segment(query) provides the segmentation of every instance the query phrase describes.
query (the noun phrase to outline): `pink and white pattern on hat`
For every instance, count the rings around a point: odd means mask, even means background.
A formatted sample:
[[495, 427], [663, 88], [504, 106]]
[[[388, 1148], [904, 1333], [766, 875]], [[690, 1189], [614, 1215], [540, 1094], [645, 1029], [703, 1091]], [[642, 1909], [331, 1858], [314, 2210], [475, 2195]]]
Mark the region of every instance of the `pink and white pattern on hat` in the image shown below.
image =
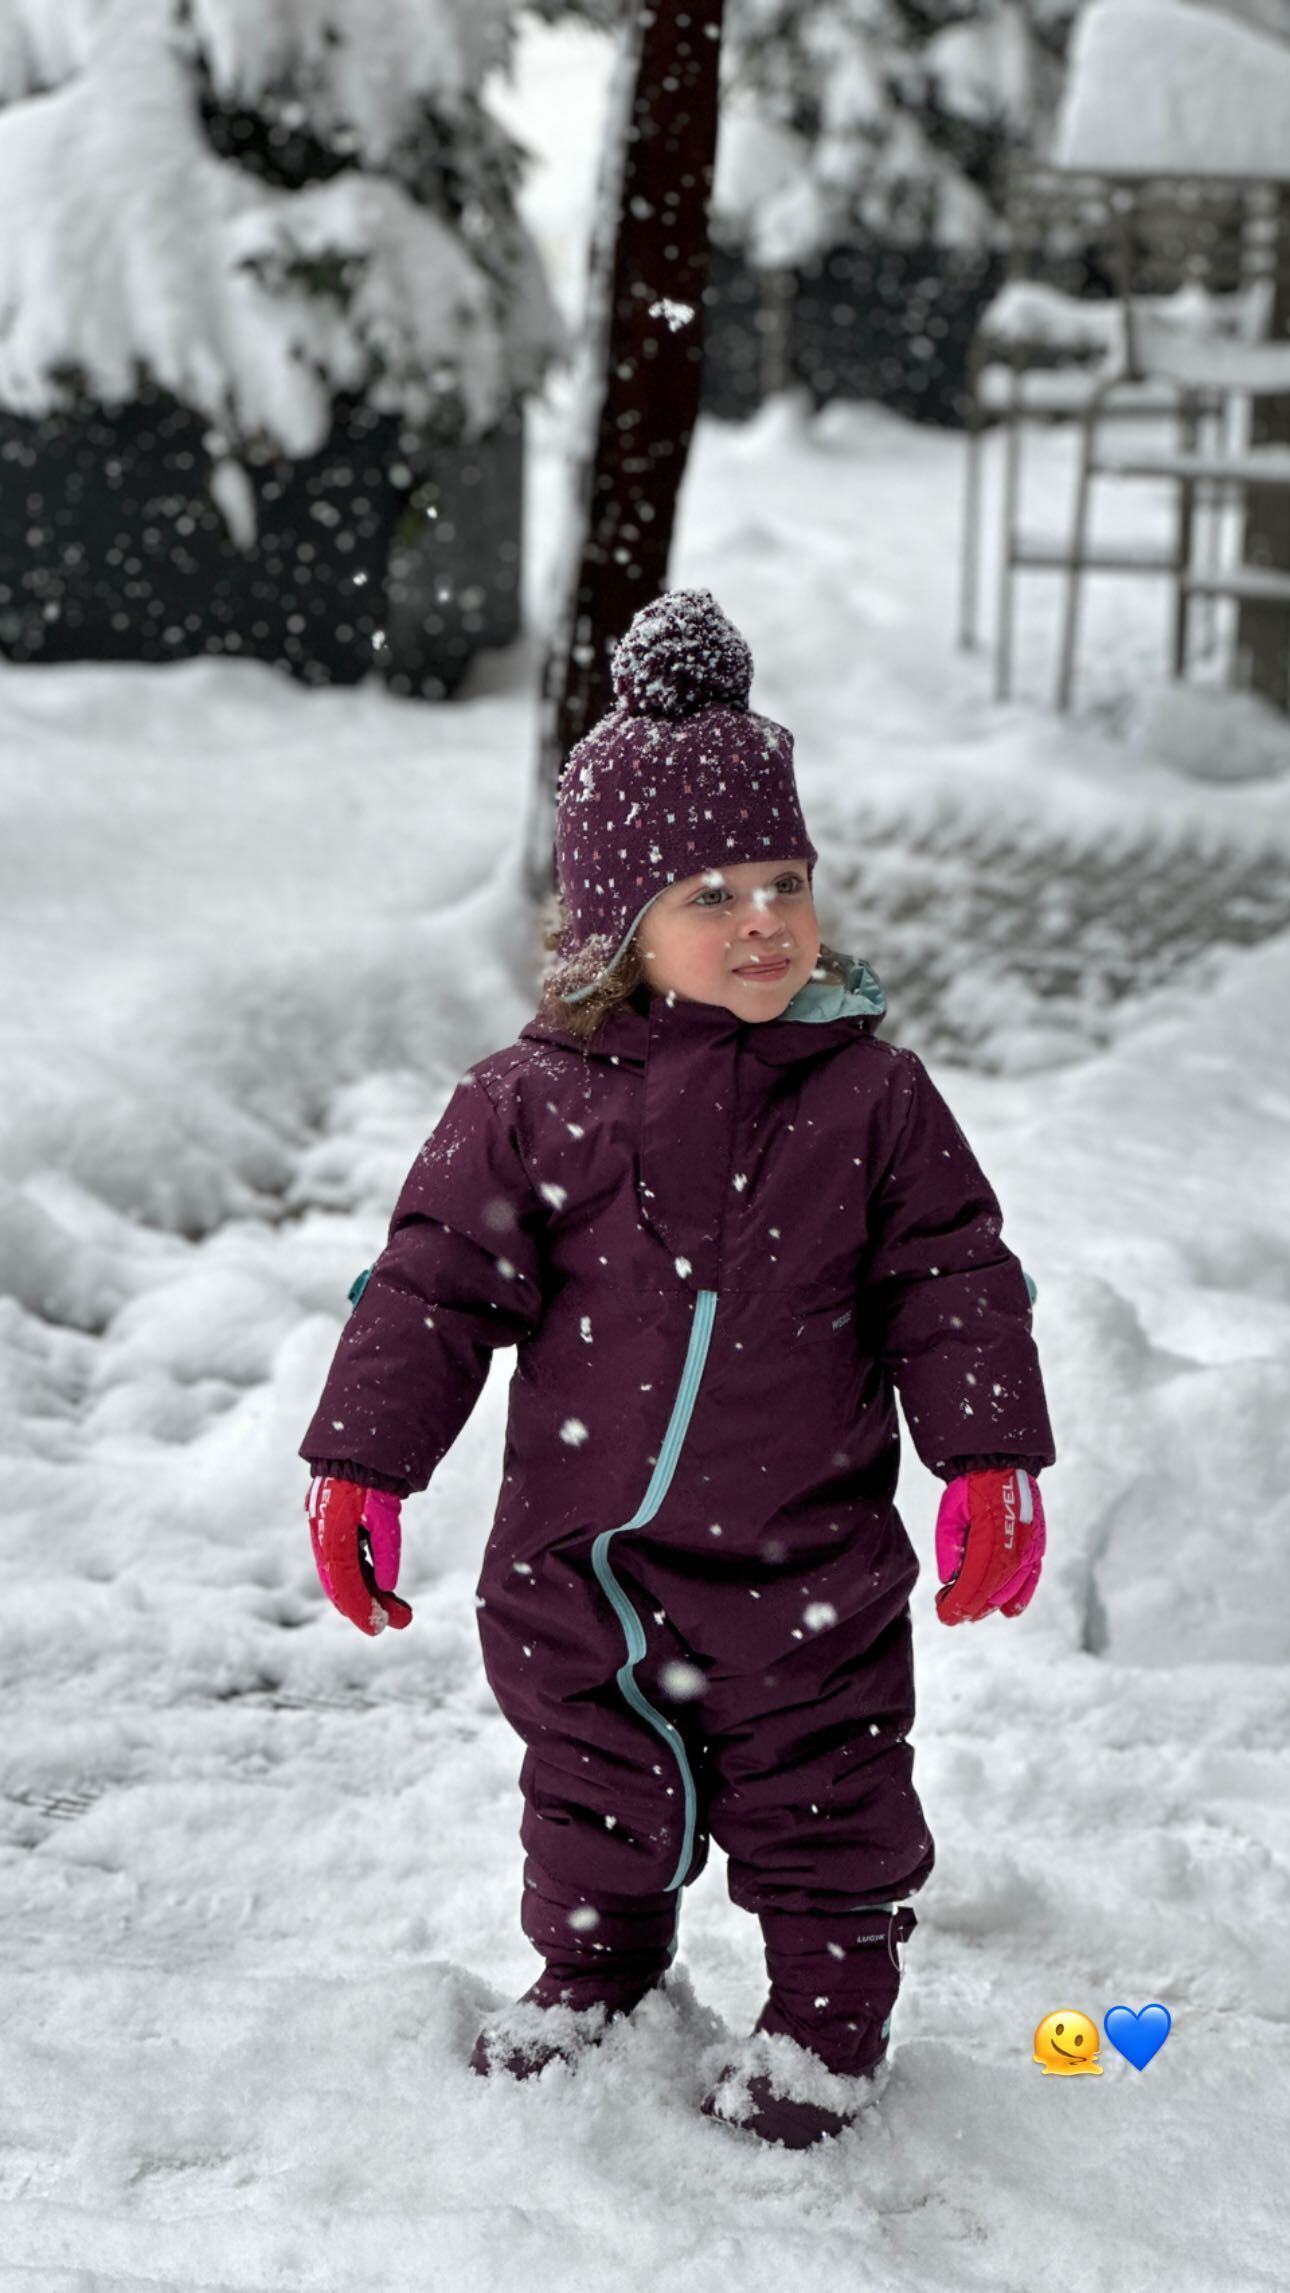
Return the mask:
[[619, 951], [644, 907], [668, 885], [709, 869], [752, 861], [795, 858], [814, 866], [817, 855], [806, 829], [794, 778], [792, 733], [747, 708], [753, 665], [748, 645], [705, 589], [668, 592], [638, 612], [613, 657], [616, 706], [571, 751], [560, 787], [556, 835], [557, 870], [571, 920], [569, 951], [595, 938]]

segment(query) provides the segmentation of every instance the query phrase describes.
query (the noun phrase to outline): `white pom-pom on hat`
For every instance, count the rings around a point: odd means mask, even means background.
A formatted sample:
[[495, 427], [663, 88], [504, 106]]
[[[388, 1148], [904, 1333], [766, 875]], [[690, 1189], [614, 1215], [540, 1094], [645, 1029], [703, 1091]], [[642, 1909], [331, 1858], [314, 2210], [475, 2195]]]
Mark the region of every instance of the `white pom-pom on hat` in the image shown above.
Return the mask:
[[616, 701], [630, 715], [676, 720], [711, 706], [747, 709], [754, 666], [748, 645], [705, 588], [663, 593], [637, 613], [613, 655], [612, 676]]

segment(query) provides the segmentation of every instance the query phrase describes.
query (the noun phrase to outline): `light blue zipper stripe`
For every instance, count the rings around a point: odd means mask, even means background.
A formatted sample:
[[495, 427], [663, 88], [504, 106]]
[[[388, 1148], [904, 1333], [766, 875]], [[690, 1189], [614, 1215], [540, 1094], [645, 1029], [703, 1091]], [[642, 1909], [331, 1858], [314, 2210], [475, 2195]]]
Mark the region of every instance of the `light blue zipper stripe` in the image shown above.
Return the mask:
[[592, 1567], [623, 1628], [628, 1657], [615, 1676], [626, 1702], [665, 1739], [677, 1762], [683, 1786], [685, 1815], [682, 1853], [667, 1889], [680, 1888], [692, 1857], [697, 1823], [697, 1791], [682, 1738], [675, 1726], [649, 1703], [634, 1679], [634, 1665], [646, 1654], [647, 1642], [640, 1620], [611, 1569], [607, 1555], [612, 1537], [646, 1525], [660, 1509], [674, 1476], [699, 1389], [717, 1305], [717, 1292], [698, 1291], [686, 1358], [668, 1426], [642, 1504], [628, 1522], [598, 1534], [592, 1549]]

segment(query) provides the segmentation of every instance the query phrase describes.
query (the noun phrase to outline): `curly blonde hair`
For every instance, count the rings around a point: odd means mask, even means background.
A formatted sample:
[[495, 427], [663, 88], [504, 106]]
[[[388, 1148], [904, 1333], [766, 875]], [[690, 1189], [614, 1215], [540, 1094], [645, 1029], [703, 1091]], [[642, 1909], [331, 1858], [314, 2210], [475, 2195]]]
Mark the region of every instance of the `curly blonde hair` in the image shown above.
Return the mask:
[[[634, 937], [610, 973], [602, 972], [615, 950], [608, 938], [591, 939], [563, 958], [557, 953], [569, 930], [570, 917], [562, 894], [553, 892], [543, 916], [542, 943], [549, 958], [543, 970], [540, 1015], [582, 1041], [588, 1041], [617, 1007], [652, 992], [647, 972]], [[848, 976], [848, 960], [822, 942], [813, 977], [831, 979], [844, 985]], [[566, 1000], [577, 990], [594, 983], [593, 992], [577, 1001]]]

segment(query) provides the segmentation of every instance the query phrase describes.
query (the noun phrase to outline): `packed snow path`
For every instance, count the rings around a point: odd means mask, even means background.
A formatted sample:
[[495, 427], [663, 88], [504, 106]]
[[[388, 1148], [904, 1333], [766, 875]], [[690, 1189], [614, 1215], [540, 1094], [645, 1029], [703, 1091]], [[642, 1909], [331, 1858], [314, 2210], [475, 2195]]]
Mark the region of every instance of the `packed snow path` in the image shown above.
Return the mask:
[[[0, 1638], [1, 2288], [8, 2293], [117, 2288], [677, 2288], [1021, 2289], [1055, 2266], [1070, 2287], [1248, 2293], [1283, 2282], [1287, 1981], [1286, 1730], [1290, 1210], [1285, 1202], [1287, 934], [1160, 975], [1156, 934], [1111, 934], [1152, 992], [1080, 1005], [1039, 996], [972, 901], [1000, 821], [1014, 850], [1097, 854], [1103, 834], [1168, 853], [1290, 850], [1283, 783], [1216, 789], [1178, 778], [1144, 738], [990, 709], [947, 645], [950, 601], [932, 514], [954, 471], [954, 445], [857, 412], [810, 425], [782, 407], [750, 434], [701, 429], [677, 581], [707, 581], [759, 651], [758, 704], [794, 725], [829, 927], [864, 948], [927, 1035], [952, 1021], [998, 1072], [936, 1068], [1006, 1202], [1010, 1233], [1032, 1273], [1063, 1461], [1048, 1481], [1053, 1559], [1034, 1609], [1019, 1623], [944, 1634], [920, 1584], [918, 1773], [941, 1858], [920, 1905], [887, 2093], [842, 2143], [806, 2157], [767, 2153], [696, 2117], [698, 2095], [763, 1994], [756, 1925], [725, 1901], [719, 1856], [687, 1901], [677, 1977], [573, 2077], [485, 2087], [464, 2066], [481, 2011], [525, 1986], [537, 1963], [518, 1932], [518, 1749], [481, 1680], [471, 1598], [501, 1457], [502, 1374], [407, 1525], [412, 1632], [366, 1644], [327, 1609], [312, 1577], [295, 1452], [355, 1274], [377, 1248], [397, 1183], [461, 1066], [515, 1031], [527, 941], [495, 823], [517, 819], [532, 742], [531, 661], [497, 663], [458, 708], [418, 712], [370, 693], [302, 696], [250, 668], [0, 675], [5, 1095], [0, 1134], [0, 1429], [6, 1493]], [[1102, 2079], [1047, 2080], [1029, 2059], [1042, 2014], [1159, 1999], [1176, 2018], [1170, 2044], [1143, 2075], [1112, 2056]], [[951, 800], [982, 857], [972, 873], [935, 848], [934, 817]], [[901, 1500], [925, 1558], [936, 1492], [911, 1466]], [[925, 994], [929, 886], [941, 886], [938, 995]], [[765, 549], [750, 555], [740, 498], [764, 521]], [[884, 889], [905, 868], [920, 880], [909, 909]], [[1121, 661], [1149, 648], [1130, 618]]]
[[1091, 834], [1054, 823], [979, 819], [973, 808], [942, 800], [923, 820], [914, 806], [895, 819], [854, 815], [835, 829], [849, 856], [833, 873], [835, 903], [860, 916], [890, 978], [891, 1030], [925, 1054], [987, 1070], [1013, 1072], [1059, 1065], [1112, 1040], [1131, 1016], [1124, 1008], [1186, 976], [1197, 993], [1218, 976], [1222, 957], [1233, 949], [1258, 945], [1290, 927], [1290, 850], [1200, 836], [1182, 827]]

